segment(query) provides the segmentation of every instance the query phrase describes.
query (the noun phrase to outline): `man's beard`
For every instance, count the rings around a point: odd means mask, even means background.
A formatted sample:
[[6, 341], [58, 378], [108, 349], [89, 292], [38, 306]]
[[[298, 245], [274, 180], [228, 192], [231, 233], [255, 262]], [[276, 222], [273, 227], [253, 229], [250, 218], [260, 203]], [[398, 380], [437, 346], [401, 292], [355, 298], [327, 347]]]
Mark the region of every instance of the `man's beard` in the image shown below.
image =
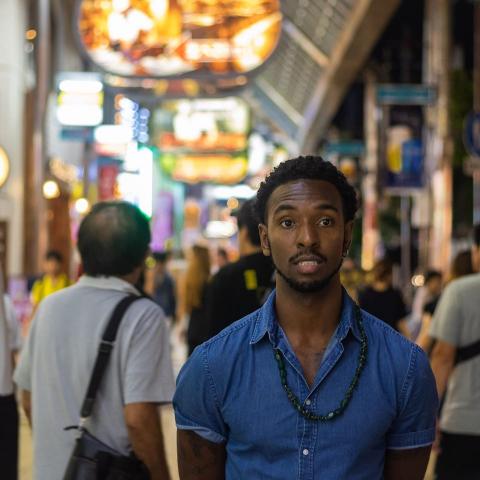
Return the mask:
[[274, 261], [272, 256], [272, 262], [277, 272], [286, 282], [292, 289], [300, 293], [316, 293], [320, 292], [327, 287], [332, 279], [339, 271], [343, 263], [343, 257], [341, 258], [339, 263], [337, 267], [326, 277], [320, 280], [303, 282], [297, 281], [289, 277], [282, 272], [277, 266]]

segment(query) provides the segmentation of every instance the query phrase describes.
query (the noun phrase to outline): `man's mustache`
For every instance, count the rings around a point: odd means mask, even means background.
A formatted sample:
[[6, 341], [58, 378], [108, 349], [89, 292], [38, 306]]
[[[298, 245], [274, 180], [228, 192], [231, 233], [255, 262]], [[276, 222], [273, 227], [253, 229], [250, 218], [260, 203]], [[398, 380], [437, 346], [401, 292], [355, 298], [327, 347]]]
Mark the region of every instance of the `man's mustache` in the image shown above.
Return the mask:
[[294, 256], [290, 258], [289, 262], [292, 263], [299, 263], [297, 262], [305, 257], [308, 257], [313, 260], [317, 260], [323, 262], [327, 262], [327, 258], [323, 255], [322, 254], [311, 249], [307, 249], [309, 250], [303, 250], [299, 252]]

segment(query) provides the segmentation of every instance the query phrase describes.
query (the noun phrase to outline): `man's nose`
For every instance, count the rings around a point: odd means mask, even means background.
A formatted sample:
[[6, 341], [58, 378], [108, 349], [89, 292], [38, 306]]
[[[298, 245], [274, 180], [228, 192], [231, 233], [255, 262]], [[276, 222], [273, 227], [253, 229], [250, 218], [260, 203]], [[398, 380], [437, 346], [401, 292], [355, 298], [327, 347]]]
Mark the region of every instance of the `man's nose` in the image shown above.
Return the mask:
[[310, 247], [319, 244], [319, 235], [318, 228], [314, 225], [306, 222], [302, 224], [298, 230], [297, 243], [298, 247]]

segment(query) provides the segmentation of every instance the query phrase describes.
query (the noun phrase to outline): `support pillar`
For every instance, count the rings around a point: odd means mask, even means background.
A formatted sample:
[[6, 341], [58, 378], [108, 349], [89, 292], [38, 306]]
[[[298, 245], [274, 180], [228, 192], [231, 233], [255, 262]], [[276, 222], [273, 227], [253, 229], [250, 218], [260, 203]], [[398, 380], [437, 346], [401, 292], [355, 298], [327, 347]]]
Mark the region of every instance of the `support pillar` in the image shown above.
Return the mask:
[[452, 155], [453, 151], [450, 134], [449, 101], [450, 80], [449, 76], [450, 62], [451, 29], [450, 20], [450, 0], [425, 0], [424, 49], [424, 83], [430, 84], [437, 87], [437, 103], [426, 109], [427, 140], [426, 149], [426, 167], [432, 179], [431, 186], [431, 192], [433, 209], [429, 243], [429, 266], [445, 272], [449, 269], [452, 229]]

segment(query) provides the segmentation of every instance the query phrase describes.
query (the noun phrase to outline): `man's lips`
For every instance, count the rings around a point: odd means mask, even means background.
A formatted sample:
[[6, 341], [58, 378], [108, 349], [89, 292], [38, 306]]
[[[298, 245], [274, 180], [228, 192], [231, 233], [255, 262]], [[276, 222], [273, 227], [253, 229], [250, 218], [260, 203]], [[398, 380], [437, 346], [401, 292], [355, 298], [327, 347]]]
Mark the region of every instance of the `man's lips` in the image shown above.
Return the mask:
[[296, 266], [296, 270], [301, 274], [314, 274], [318, 272], [326, 261], [324, 257], [316, 255], [302, 255], [294, 258], [292, 263]]
[[319, 264], [324, 263], [326, 262], [326, 258], [322, 256], [318, 255], [298, 255], [291, 260], [292, 263], [296, 265], [303, 264]]

